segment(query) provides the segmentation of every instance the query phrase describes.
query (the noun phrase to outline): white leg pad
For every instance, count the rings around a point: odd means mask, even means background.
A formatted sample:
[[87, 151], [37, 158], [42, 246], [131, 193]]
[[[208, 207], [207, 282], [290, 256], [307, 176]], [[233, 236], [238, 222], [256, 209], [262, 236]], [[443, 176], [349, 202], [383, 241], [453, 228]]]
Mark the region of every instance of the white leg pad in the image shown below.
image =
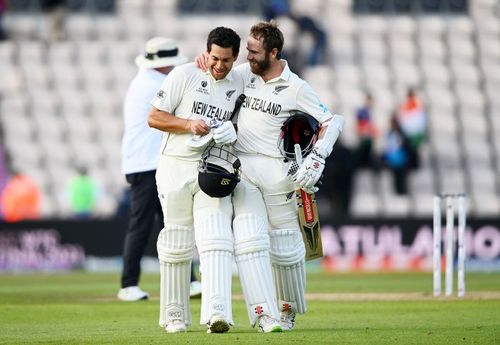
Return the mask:
[[191, 317], [189, 305], [189, 294], [191, 263], [194, 249], [194, 233], [193, 229], [187, 227], [175, 225], [166, 225], [164, 229], [159, 234], [157, 242], [157, 249], [160, 262], [160, 309], [159, 326], [164, 327], [170, 322], [174, 320], [183, 320], [187, 325], [191, 325]]
[[231, 324], [233, 324], [232, 315], [231, 290], [232, 283], [233, 243], [233, 238], [231, 228], [231, 217], [221, 212], [217, 212], [204, 217], [195, 223], [196, 235], [196, 242], [200, 258], [200, 264], [203, 268], [201, 283], [202, 287], [200, 324], [207, 324], [214, 315], [220, 315]]
[[272, 230], [270, 234], [271, 246], [271, 257], [274, 282], [275, 284], [279, 310], [284, 311], [292, 308], [296, 313], [303, 314], [307, 308], [305, 297], [306, 278], [305, 265], [305, 249], [301, 233], [299, 229], [280, 229], [278, 230]]
[[279, 319], [279, 314], [274, 294], [274, 289], [269, 252], [269, 236], [267, 230], [267, 222], [261, 217], [250, 214], [244, 214], [236, 217], [233, 222], [233, 229], [235, 241], [235, 257], [244, 294], [248, 313], [251, 325], [254, 326], [259, 316], [266, 314], [276, 319]]

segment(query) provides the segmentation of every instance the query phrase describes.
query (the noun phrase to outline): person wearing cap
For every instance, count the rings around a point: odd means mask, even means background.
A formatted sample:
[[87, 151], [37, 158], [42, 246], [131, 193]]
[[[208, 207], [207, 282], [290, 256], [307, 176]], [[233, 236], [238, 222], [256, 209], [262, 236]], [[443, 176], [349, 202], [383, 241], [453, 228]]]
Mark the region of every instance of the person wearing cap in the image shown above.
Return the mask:
[[[124, 133], [122, 143], [122, 171], [130, 185], [130, 201], [129, 222], [124, 242], [123, 253], [123, 268], [121, 276], [121, 288], [118, 293], [118, 299], [125, 301], [135, 301], [148, 299], [149, 295], [138, 287], [140, 275], [140, 262], [152, 230], [156, 236], [162, 227], [163, 216], [156, 186], [155, 175], [159, 157], [159, 150], [162, 138], [162, 132], [148, 126], [147, 119], [150, 108], [150, 102], [160, 87], [167, 74], [176, 66], [186, 62], [187, 58], [180, 54], [175, 41], [169, 38], [155, 37], [146, 42], [145, 53], [136, 57], [135, 62], [139, 70], [129, 87], [125, 99], [123, 111], [124, 119]], [[193, 270], [191, 270], [190, 296], [201, 294], [201, 284], [195, 278]]]
[[[160, 324], [169, 333], [185, 332], [192, 321], [188, 296], [185, 288], [189, 282], [189, 270], [196, 242], [199, 254], [202, 277], [200, 324], [208, 325], [207, 333], [226, 333], [233, 323], [231, 293], [232, 269], [234, 245], [231, 226], [233, 211], [231, 196], [212, 197], [203, 190], [198, 182], [200, 163], [206, 149], [210, 150], [212, 143], [223, 146], [233, 144], [237, 136], [233, 124], [228, 120], [232, 114], [237, 100], [242, 93], [243, 83], [241, 76], [233, 71], [232, 67], [238, 56], [240, 45], [240, 38], [234, 30], [223, 27], [217, 27], [209, 33], [206, 43], [208, 58], [208, 69], [205, 73], [191, 63], [175, 68], [166, 78], [153, 100], [148, 120], [149, 125], [164, 132], [156, 178], [165, 220], [157, 242], [161, 281], [160, 290]], [[214, 142], [199, 146], [191, 144], [194, 136], [201, 136], [210, 134]], [[228, 179], [220, 184], [230, 183]]]

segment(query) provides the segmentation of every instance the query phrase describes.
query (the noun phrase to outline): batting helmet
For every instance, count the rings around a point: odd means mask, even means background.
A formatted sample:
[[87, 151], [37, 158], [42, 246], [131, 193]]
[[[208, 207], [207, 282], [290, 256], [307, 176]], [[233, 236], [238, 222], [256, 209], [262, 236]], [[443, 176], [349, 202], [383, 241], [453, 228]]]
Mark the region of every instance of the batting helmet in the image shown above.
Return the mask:
[[302, 156], [305, 157], [311, 152], [317, 140], [321, 126], [319, 122], [313, 116], [298, 110], [289, 111], [291, 116], [283, 123], [278, 143], [278, 147], [281, 153], [285, 158], [287, 160], [296, 160], [295, 154], [294, 145], [299, 144], [301, 148]]
[[240, 180], [239, 171], [241, 163], [237, 156], [232, 153], [224, 146], [218, 146], [213, 142], [204, 150], [198, 169], [198, 183], [201, 190], [211, 197], [221, 198], [230, 195]]

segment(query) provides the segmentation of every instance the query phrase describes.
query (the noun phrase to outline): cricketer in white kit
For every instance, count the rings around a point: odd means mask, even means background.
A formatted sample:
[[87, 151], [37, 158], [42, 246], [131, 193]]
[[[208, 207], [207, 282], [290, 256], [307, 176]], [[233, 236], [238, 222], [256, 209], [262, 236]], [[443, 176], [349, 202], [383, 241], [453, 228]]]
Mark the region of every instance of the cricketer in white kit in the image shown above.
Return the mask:
[[[200, 324], [207, 324], [210, 332], [226, 332], [233, 323], [231, 300], [231, 278], [234, 246], [231, 228], [233, 209], [230, 196], [223, 198], [211, 198], [200, 190], [197, 180], [199, 163], [204, 147], [194, 148], [187, 146], [193, 136], [207, 134], [210, 129], [206, 124], [215, 119], [219, 122], [229, 119], [236, 100], [242, 92], [243, 84], [241, 77], [231, 69], [238, 55], [240, 38], [232, 29], [218, 27], [209, 34], [207, 44], [209, 71], [203, 72], [192, 63], [177, 67], [168, 75], [152, 102], [153, 107], [148, 121], [151, 126], [164, 131], [159, 164], [156, 175], [158, 191], [164, 215], [164, 227], [158, 236], [157, 245], [161, 274], [160, 297], [160, 315], [159, 324], [171, 333], [185, 331], [191, 320], [189, 297], [190, 268], [195, 242], [200, 254], [200, 263], [202, 267], [202, 300]], [[212, 129], [217, 144], [230, 144], [236, 140], [236, 133], [232, 124], [226, 122], [216, 129]]]
[[[234, 214], [233, 227], [235, 243], [235, 256], [246, 301], [250, 324], [255, 325], [262, 313], [281, 321], [282, 330], [290, 330], [294, 325], [296, 313], [302, 314], [306, 311], [305, 288], [306, 284], [305, 263], [305, 249], [299, 225], [294, 190], [300, 187], [310, 191], [317, 191], [315, 185], [320, 177], [325, 163], [324, 159], [331, 153], [334, 144], [342, 130], [344, 119], [339, 115], [332, 115], [306, 81], [301, 79], [289, 69], [286, 61], [279, 58], [284, 37], [274, 23], [261, 22], [252, 27], [247, 45], [249, 63], [242, 64], [235, 68], [244, 78], [246, 99], [241, 108], [237, 124], [238, 134], [235, 151], [241, 162], [241, 181], [236, 187], [233, 197]], [[294, 180], [288, 176], [289, 163], [285, 163], [277, 144], [282, 124], [290, 115], [290, 110], [299, 110], [314, 116], [323, 126], [312, 153], [306, 157]]]

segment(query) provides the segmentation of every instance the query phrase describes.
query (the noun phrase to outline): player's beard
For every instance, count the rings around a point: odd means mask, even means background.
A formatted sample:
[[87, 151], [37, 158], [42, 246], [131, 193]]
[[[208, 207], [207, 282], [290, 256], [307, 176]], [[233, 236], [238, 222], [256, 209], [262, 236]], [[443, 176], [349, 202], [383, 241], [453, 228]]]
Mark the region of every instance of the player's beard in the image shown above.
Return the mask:
[[270, 54], [266, 54], [264, 60], [260, 61], [254, 61], [256, 62], [250, 64], [251, 69], [252, 73], [262, 76], [270, 67]]

